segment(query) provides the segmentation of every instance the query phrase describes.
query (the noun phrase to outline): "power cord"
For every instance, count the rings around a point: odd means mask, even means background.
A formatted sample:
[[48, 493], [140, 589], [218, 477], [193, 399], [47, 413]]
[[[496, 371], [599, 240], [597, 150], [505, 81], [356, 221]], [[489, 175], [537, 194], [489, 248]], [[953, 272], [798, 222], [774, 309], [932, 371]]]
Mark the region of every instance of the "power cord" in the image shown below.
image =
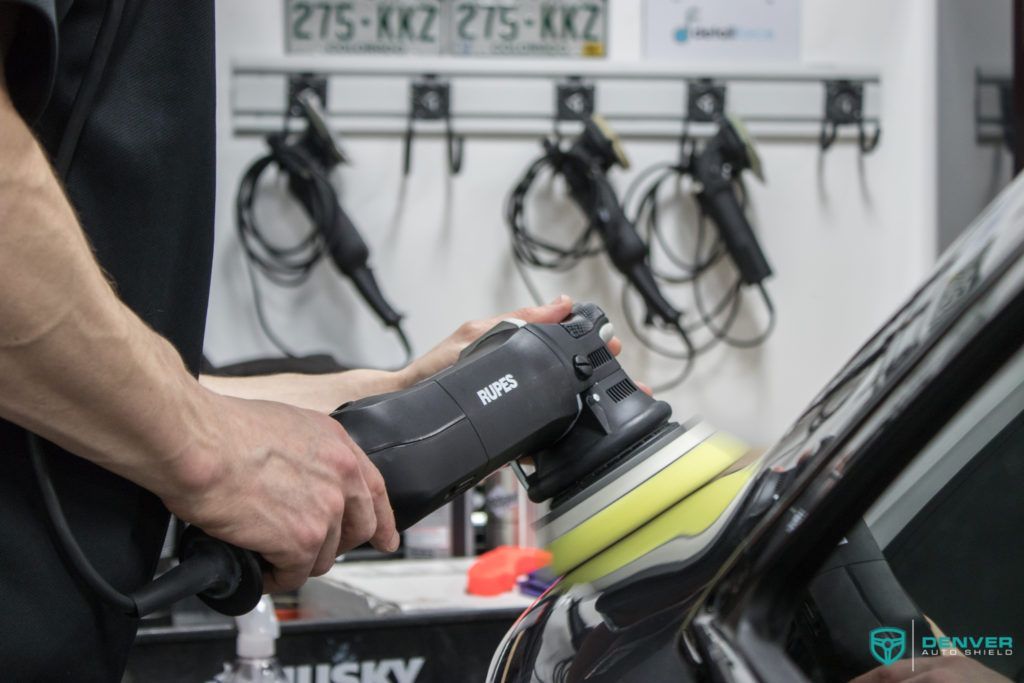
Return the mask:
[[[387, 327], [393, 328], [405, 355], [403, 366], [413, 359], [413, 349], [400, 323], [402, 316], [394, 311], [384, 298], [367, 263], [368, 249], [340, 204], [337, 194], [328, 175], [331, 163], [338, 163], [342, 157], [330, 141], [324, 142], [308, 132], [295, 141], [284, 132], [268, 136], [269, 153], [253, 162], [242, 176], [236, 198], [236, 221], [240, 243], [244, 252], [258, 322], [263, 333], [282, 354], [293, 359], [296, 355], [269, 324], [257, 274], [282, 287], [295, 288], [305, 283], [318, 263], [326, 257], [334, 261], [340, 271], [350, 278], [363, 298]], [[262, 178], [271, 166], [279, 168], [287, 177], [289, 189], [306, 211], [312, 226], [298, 241], [286, 245], [272, 242], [259, 226], [254, 206]], [[336, 157], [327, 156], [321, 147], [329, 143]]]
[[[718, 193], [729, 193], [739, 197], [736, 211], [719, 214], [744, 223], [739, 226], [715, 224], [719, 232], [709, 240], [708, 217], [703, 196], [697, 203], [698, 216], [693, 254], [688, 258], [676, 252], [666, 235], [660, 211], [659, 195], [667, 183], [678, 184], [700, 172], [707, 173], [707, 163], [701, 166], [703, 150], [698, 150], [685, 129], [680, 144], [681, 153], [679, 162], [655, 164], [639, 174], [626, 193], [627, 207], [637, 196], [633, 222], [640, 228], [650, 249], [651, 270], [659, 281], [674, 285], [690, 284], [698, 320], [685, 329], [691, 334], [706, 334], [707, 340], [694, 347], [694, 354], [704, 353], [720, 343], [739, 348], [753, 348], [763, 343], [774, 330], [777, 317], [774, 305], [763, 283], [763, 274], [757, 279], [744, 277], [748, 271], [740, 271], [733, 283], [727, 287], [721, 299], [709, 306], [703, 291], [701, 280], [720, 265], [724, 256], [731, 256], [735, 266], [736, 256], [723, 236], [729, 228], [735, 233], [749, 229], [745, 218], [736, 216], [746, 210], [747, 196], [738, 170], [726, 175], [729, 187], [718, 187]], [[755, 284], [768, 316], [764, 329], [751, 336], [740, 337], [733, 334], [733, 328], [739, 316], [745, 291], [744, 285]], [[680, 355], [656, 343], [640, 333], [638, 337], [654, 351], [670, 358], [676, 358]], [[635, 333], [639, 332], [629, 300], [628, 291], [623, 291], [623, 305], [628, 323]], [[724, 122], [719, 137], [725, 133], [736, 135], [731, 122]], [[660, 255], [671, 270], [656, 266], [655, 255]], [[714, 139], [715, 144], [738, 146], [734, 139], [728, 136], [724, 143]], [[711, 151], [718, 155], [719, 149], [715, 146]], [[737, 169], [745, 168], [742, 164], [736, 163]], [[734, 159], [738, 153], [731, 150]]]
[[[616, 137], [596, 118], [584, 121], [584, 132], [565, 148], [558, 138], [543, 140], [544, 154], [530, 164], [510, 193], [506, 205], [506, 219], [509, 226], [514, 262], [518, 272], [534, 300], [539, 303], [543, 300], [526, 267], [565, 272], [587, 258], [604, 253], [625, 279], [623, 296], [632, 289], [638, 293], [646, 305], [645, 324], [651, 326], [658, 322], [662, 329], [678, 335], [683, 347], [678, 350], [668, 350], [643, 333], [631, 318], [628, 322], [641, 343], [683, 363], [679, 376], [659, 389], [677, 385], [689, 375], [697, 352], [681, 319], [681, 315], [663, 296], [651, 271], [648, 255], [649, 250], [628, 218], [606, 174], [613, 164], [627, 165]], [[532, 230], [525, 215], [528, 193], [544, 171], [564, 177], [571, 197], [587, 218], [587, 225], [567, 243], [557, 243]]]
[[40, 487], [44, 506], [51, 521], [57, 540], [67, 559], [78, 575], [99, 598], [123, 614], [135, 616], [140, 612], [134, 598], [117, 590], [97, 571], [76, 540], [65, 515], [54, 486], [43, 449], [41, 439], [29, 431], [28, 440], [30, 458], [35, 475]]
[[[557, 143], [546, 139], [543, 143], [545, 152], [541, 157], [532, 162], [510, 194], [506, 204], [506, 219], [511, 231], [513, 253], [517, 263], [537, 268], [563, 272], [571, 269], [584, 259], [602, 253], [604, 248], [595, 243], [597, 237], [595, 225], [590, 221], [569, 245], [560, 245], [537, 235], [527, 224], [525, 207], [527, 195], [542, 171], [549, 170], [556, 175], [564, 165], [571, 164], [585, 172], [584, 163], [562, 151]], [[528, 278], [524, 278], [528, 288], [535, 294], [535, 289]]]

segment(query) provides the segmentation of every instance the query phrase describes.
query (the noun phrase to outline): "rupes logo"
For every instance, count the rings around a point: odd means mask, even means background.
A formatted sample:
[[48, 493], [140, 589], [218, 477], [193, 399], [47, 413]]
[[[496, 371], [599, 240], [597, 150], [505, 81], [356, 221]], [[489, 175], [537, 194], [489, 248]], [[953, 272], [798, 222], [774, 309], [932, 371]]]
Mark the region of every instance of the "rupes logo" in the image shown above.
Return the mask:
[[880, 627], [870, 631], [869, 638], [871, 654], [875, 659], [884, 665], [888, 666], [899, 660], [906, 651], [906, 631], [902, 629], [893, 627]]
[[519, 384], [511, 373], [502, 377], [476, 392], [478, 397], [483, 405], [485, 406], [517, 388]]

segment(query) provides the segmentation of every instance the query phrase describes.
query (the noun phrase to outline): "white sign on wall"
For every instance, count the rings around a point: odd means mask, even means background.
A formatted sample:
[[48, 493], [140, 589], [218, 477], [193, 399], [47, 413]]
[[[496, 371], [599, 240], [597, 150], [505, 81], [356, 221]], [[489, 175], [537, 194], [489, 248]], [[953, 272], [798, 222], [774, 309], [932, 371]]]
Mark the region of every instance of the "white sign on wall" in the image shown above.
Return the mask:
[[800, 0], [645, 0], [644, 32], [646, 56], [651, 59], [694, 62], [740, 62], [761, 61], [790, 62], [798, 60], [800, 55]]

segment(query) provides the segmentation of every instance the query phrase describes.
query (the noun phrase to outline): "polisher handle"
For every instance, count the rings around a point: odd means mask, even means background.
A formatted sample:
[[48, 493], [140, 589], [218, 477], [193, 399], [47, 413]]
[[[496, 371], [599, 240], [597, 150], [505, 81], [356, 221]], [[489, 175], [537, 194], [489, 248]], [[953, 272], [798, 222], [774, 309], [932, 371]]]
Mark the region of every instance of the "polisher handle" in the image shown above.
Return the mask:
[[604, 312], [594, 304], [578, 304], [567, 319], [554, 324], [526, 324], [521, 321], [504, 321], [470, 345], [452, 367], [407, 389], [350, 403], [332, 413], [382, 473], [399, 529], [406, 528], [459, 495], [508, 462], [533, 454], [538, 468], [530, 478], [529, 494], [534, 501], [549, 498], [667, 422], [671, 409], [638, 389], [605, 346], [613, 331]]
[[629, 282], [644, 300], [649, 318], [656, 318], [668, 324], [674, 324], [680, 317], [680, 313], [665, 297], [651, 271], [648, 256], [649, 249], [626, 214], [612, 185], [606, 175], [584, 164], [566, 164], [560, 169], [568, 184], [573, 198], [584, 213], [602, 241], [612, 264]]
[[[406, 528], [447, 503], [508, 462], [553, 443], [569, 429], [579, 412], [578, 386], [571, 360], [537, 334], [533, 326], [508, 321], [495, 327], [465, 351], [455, 365], [407, 389], [348, 403], [332, 413], [382, 473], [399, 530]], [[557, 324], [553, 325], [565, 338], [572, 338]]]
[[761, 246], [731, 184], [715, 184], [705, 188], [700, 197], [702, 207], [715, 224], [745, 284], [757, 284], [772, 275], [772, 269], [768, 262]]
[[718, 147], [706, 151], [694, 159], [693, 175], [704, 186], [698, 196], [701, 206], [715, 224], [722, 239], [745, 284], [758, 284], [772, 274], [772, 270], [743, 208], [737, 197], [733, 179], [736, 171], [731, 169]]

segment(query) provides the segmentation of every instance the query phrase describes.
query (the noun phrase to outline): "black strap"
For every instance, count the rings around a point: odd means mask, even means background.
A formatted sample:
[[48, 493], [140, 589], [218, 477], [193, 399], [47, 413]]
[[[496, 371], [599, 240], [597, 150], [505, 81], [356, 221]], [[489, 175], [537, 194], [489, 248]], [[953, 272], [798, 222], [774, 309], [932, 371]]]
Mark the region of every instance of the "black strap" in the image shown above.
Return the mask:
[[54, 165], [59, 178], [66, 179], [84, 126], [92, 110], [110, 56], [113, 50], [115, 38], [123, 16], [125, 0], [109, 0], [83, 80], [76, 96], [55, 157]]

